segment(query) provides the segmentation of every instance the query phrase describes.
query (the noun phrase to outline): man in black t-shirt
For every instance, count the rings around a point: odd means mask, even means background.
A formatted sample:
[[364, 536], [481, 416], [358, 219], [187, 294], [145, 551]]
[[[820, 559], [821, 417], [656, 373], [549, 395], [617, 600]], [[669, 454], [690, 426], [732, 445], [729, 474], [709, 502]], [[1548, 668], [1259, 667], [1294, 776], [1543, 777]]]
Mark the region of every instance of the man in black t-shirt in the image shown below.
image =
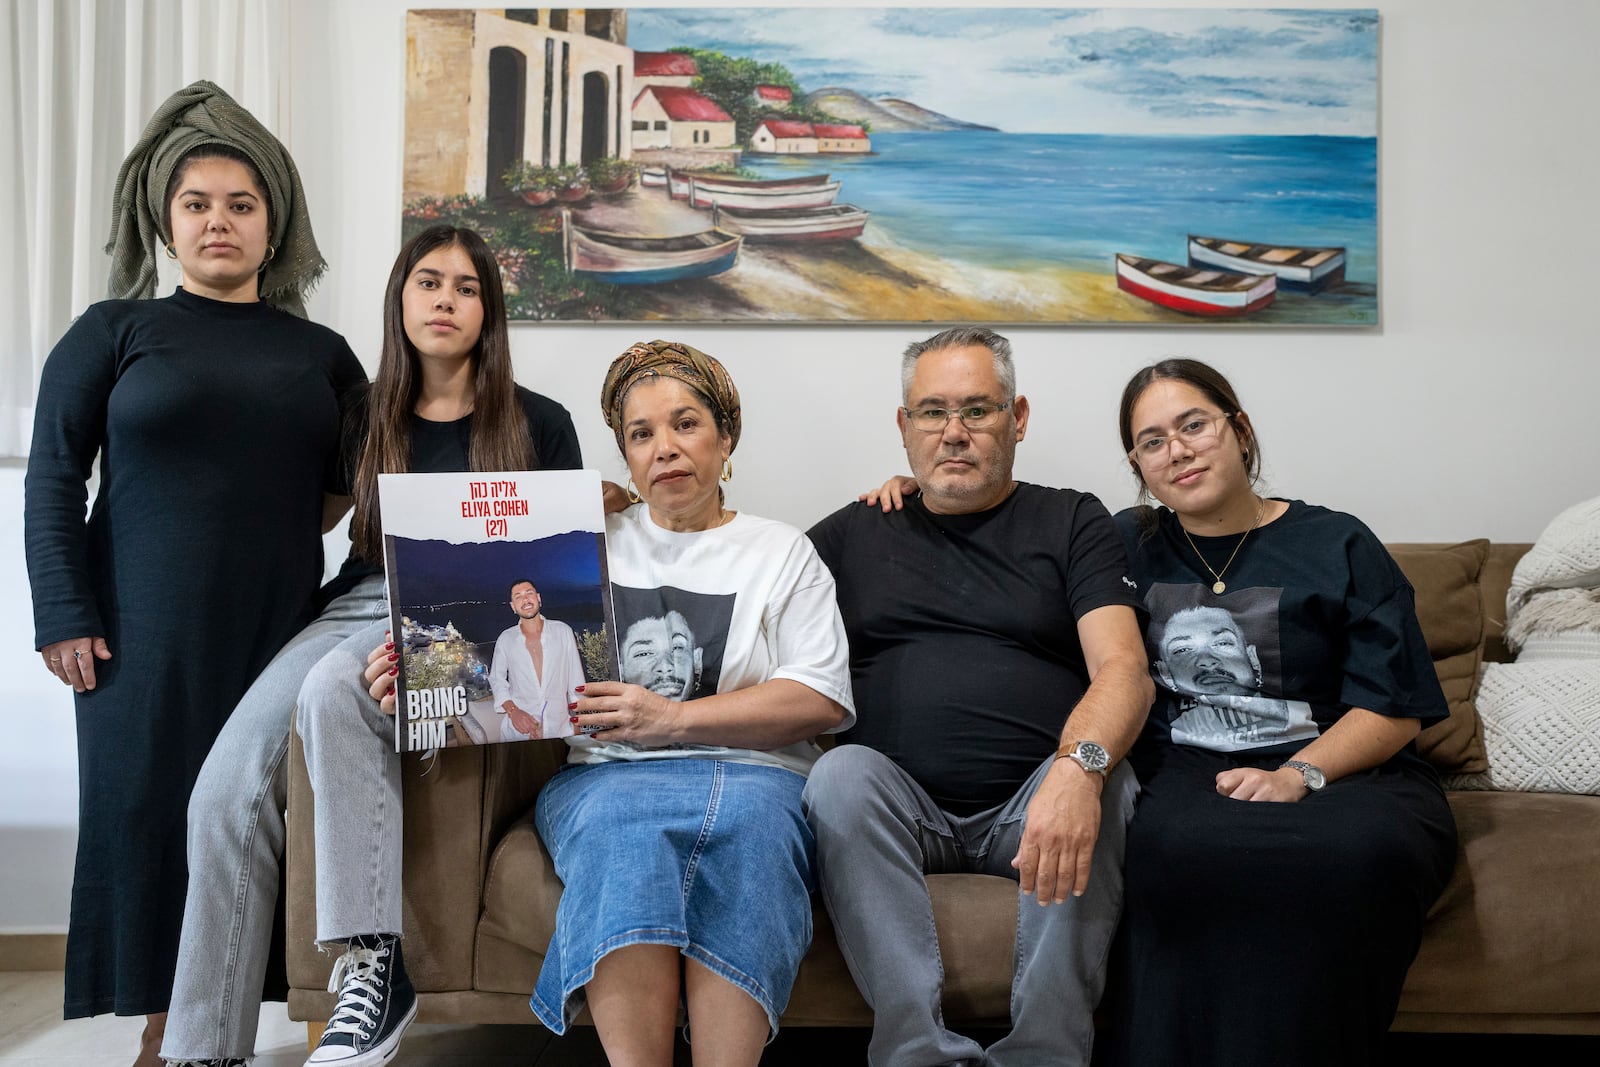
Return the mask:
[[[1120, 909], [1122, 841], [1138, 787], [1122, 760], [1154, 698], [1141, 633], [1142, 611], [1119, 535], [1102, 505], [1090, 495], [1017, 483], [1011, 478], [1015, 449], [1028, 427], [1028, 400], [1016, 394], [1009, 342], [985, 328], [956, 328], [909, 347], [903, 361], [904, 400], [896, 417], [920, 492], [894, 513], [854, 504], [818, 523], [809, 534], [835, 578], [849, 640], [858, 723], [813, 769], [803, 798], [816, 837], [821, 888], [846, 960], [876, 1019], [869, 1053], [872, 1064], [1087, 1064], [1092, 1041], [1092, 1012], [1104, 983], [1104, 963]], [[939, 1008], [943, 972], [924, 873], [975, 872], [1012, 878], [1020, 887], [1010, 1032], [987, 1050], [946, 1028]]]

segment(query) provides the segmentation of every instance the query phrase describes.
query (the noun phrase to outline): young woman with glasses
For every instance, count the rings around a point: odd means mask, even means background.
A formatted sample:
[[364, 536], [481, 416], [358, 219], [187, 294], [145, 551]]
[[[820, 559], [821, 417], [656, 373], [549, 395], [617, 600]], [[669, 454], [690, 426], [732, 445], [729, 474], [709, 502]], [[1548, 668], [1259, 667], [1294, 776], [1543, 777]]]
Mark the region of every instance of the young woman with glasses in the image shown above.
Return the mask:
[[1250, 419], [1224, 376], [1195, 359], [1168, 359], [1138, 371], [1124, 391], [1119, 417], [1122, 442], [1142, 496], [1160, 505], [1135, 507], [1117, 516], [1150, 617], [1146, 635], [1158, 692], [1144, 735], [1130, 756], [1144, 790], [1127, 841], [1124, 926], [1113, 971], [1112, 1062], [1127, 1064], [1376, 1064], [1428, 911], [1451, 873], [1456, 845], [1454, 824], [1436, 773], [1415, 752], [1413, 738], [1449, 713], [1414, 611], [1412, 589], [1377, 537], [1351, 515], [1257, 491], [1262, 453]]

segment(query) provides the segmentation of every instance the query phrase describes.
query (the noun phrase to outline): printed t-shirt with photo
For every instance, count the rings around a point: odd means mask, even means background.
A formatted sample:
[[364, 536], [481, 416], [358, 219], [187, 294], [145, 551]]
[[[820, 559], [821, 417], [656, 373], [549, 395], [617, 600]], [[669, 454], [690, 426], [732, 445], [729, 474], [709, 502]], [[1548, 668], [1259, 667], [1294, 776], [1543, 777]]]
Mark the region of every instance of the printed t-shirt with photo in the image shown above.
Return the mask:
[[[718, 528], [684, 534], [666, 530], [652, 522], [646, 505], [641, 504], [607, 517], [607, 551], [619, 645], [636, 649], [638, 668], [621, 652], [623, 678], [678, 699], [741, 690], [772, 679], [796, 680], [841, 705], [847, 714], [834, 732], [855, 723], [846, 639], [835, 598], [834, 580], [804, 535], [785, 524], [740, 513]], [[802, 741], [771, 751], [696, 744], [651, 747], [579, 736], [568, 738], [570, 763], [694, 757], [775, 766], [805, 775], [821, 753], [813, 741]]]

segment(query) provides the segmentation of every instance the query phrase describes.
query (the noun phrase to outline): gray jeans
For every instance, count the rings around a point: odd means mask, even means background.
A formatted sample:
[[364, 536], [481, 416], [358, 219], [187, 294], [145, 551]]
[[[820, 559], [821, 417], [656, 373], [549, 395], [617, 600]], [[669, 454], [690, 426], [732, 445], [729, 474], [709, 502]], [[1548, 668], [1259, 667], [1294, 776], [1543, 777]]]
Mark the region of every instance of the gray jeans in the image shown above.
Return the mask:
[[943, 812], [910, 776], [883, 754], [860, 745], [842, 745], [824, 754], [809, 776], [802, 801], [817, 840], [818, 877], [845, 961], [876, 1018], [868, 1056], [873, 1067], [963, 1064], [1016, 1065], [1088, 1065], [1093, 1041], [1093, 1010], [1103, 990], [1107, 959], [1122, 906], [1122, 867], [1126, 826], [1133, 813], [1138, 784], [1126, 763], [1115, 768], [1105, 786], [1089, 890], [1082, 896], [1044, 907], [1019, 894], [1015, 962], [1010, 1001], [1012, 1029], [988, 1049], [945, 1028], [941, 1007], [943, 974], [926, 873], [974, 872], [1018, 879], [1010, 864], [1020, 842], [1028, 804], [1054, 759], [1043, 762], [1008, 802], [988, 811], [962, 818]]
[[382, 576], [372, 576], [329, 604], [321, 616], [292, 639], [254, 681], [226, 722], [200, 771], [188, 806], [188, 883], [177, 968], [161, 1055], [169, 1059], [246, 1058], [253, 1052], [285, 844], [286, 757], [291, 719], [305, 683], [321, 660], [353, 635], [376, 627], [380, 639], [389, 617]]
[[342, 943], [357, 935], [402, 932], [401, 892], [403, 819], [400, 759], [395, 747], [395, 718], [384, 714], [369, 694], [363, 676], [370, 651], [384, 640], [387, 618], [352, 636], [322, 659], [307, 678], [298, 703], [296, 724], [304, 746], [308, 774], [316, 798], [314, 824], [316, 867], [317, 941]]

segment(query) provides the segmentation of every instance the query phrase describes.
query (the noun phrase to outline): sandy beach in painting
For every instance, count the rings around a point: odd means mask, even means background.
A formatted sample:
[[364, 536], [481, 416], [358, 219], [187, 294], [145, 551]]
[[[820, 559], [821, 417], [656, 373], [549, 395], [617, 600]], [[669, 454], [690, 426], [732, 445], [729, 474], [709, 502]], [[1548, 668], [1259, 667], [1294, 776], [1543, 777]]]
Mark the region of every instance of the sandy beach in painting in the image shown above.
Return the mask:
[[[1128, 297], [1117, 289], [1113, 274], [1051, 267], [1023, 271], [984, 267], [936, 257], [898, 245], [892, 236], [871, 221], [859, 241], [804, 246], [745, 241], [733, 270], [715, 277], [638, 290], [645, 304], [642, 319], [767, 320], [952, 321], [1185, 321], [1185, 317]], [[575, 212], [573, 218], [586, 226], [626, 233], [657, 235], [692, 232], [710, 226], [710, 214], [669, 199], [664, 190], [636, 188], [624, 196]]]
[[[1047, 265], [1010, 269], [937, 256], [903, 245], [875, 219], [857, 241], [809, 245], [745, 242], [734, 267], [720, 276], [635, 289], [641, 301], [639, 320], [933, 322], [981, 321], [999, 323], [1060, 322], [1191, 325], [1205, 321], [1156, 306], [1119, 290], [1109, 261], [1104, 271]], [[657, 236], [692, 232], [710, 227], [710, 213], [670, 199], [664, 190], [634, 187], [627, 194], [574, 211], [573, 218], [585, 226], [622, 233]], [[1330, 321], [1330, 311], [1345, 306], [1352, 321], [1359, 321], [1372, 295], [1371, 286], [1350, 286], [1348, 294], [1281, 295], [1277, 304], [1254, 316], [1254, 322], [1287, 325]]]

